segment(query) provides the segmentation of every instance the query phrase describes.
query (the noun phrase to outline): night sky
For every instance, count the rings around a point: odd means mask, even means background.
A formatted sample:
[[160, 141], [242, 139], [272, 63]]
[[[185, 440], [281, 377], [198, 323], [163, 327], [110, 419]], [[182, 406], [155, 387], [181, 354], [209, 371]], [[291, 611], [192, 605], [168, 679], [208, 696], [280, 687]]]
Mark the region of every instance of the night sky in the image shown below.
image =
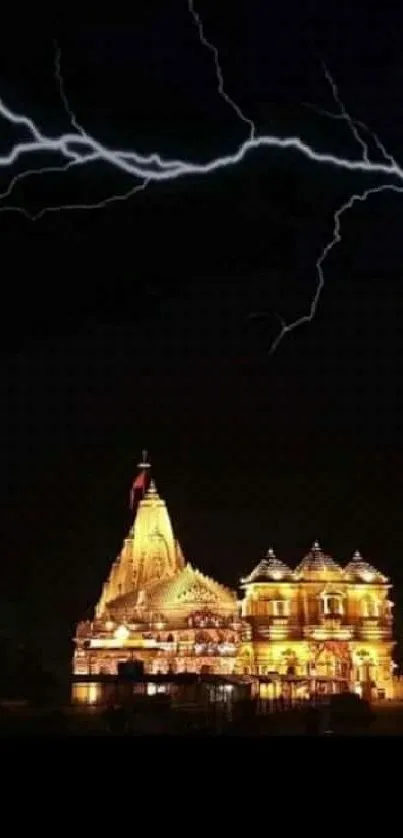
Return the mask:
[[[249, 155], [242, 165], [204, 178], [191, 177], [157, 186], [105, 209], [51, 213], [33, 223], [17, 213], [0, 213], [2, 259], [1, 354], [1, 614], [10, 631], [32, 636], [53, 666], [69, 660], [74, 623], [91, 614], [104, 580], [130, 523], [129, 489], [143, 447], [148, 448], [157, 485], [166, 502], [188, 561], [233, 587], [272, 544], [280, 557], [295, 565], [315, 540], [344, 564], [356, 548], [396, 582], [395, 600], [403, 607], [403, 479], [403, 276], [402, 197], [386, 193], [354, 208], [343, 222], [343, 239], [325, 264], [326, 284], [314, 322], [286, 336], [272, 356], [268, 353], [280, 327], [276, 312], [288, 321], [307, 312], [317, 279], [315, 263], [332, 232], [334, 211], [352, 192], [383, 182], [369, 175], [353, 175], [314, 164], [295, 153], [264, 149]], [[63, 79], [72, 109], [89, 132], [112, 146], [202, 161], [233, 151], [245, 139], [247, 128], [218, 95], [212, 55], [202, 47], [185, 2], [147, 5], [128, 25], [74, 27], [63, 21], [38, 31], [2, 30], [0, 41], [0, 95], [9, 106], [27, 113], [50, 135], [70, 130], [54, 75], [54, 37], [61, 47]], [[318, 149], [357, 158], [361, 151], [343, 124], [318, 115], [303, 103], [336, 110], [320, 61], [325, 59], [349, 111], [377, 132], [390, 151], [403, 160], [402, 83], [403, 67], [403, 19], [396, 6], [358, 13], [348, 4], [301, 4], [302, 9], [245, 1], [231, 4], [231, 16], [197, 2], [208, 38], [218, 47], [227, 90], [262, 134], [299, 135]], [[131, 189], [133, 181], [99, 163], [68, 175], [45, 175], [23, 181], [7, 201], [35, 213], [47, 204], [90, 203]], [[0, 191], [4, 192], [22, 164], [1, 172]], [[18, 136], [5, 124], [0, 139], [2, 153]]]

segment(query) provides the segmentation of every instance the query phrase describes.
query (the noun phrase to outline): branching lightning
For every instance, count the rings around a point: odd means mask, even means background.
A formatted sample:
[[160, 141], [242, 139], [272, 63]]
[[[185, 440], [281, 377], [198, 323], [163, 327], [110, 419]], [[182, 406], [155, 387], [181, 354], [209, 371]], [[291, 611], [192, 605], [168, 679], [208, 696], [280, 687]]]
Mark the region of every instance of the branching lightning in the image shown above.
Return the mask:
[[188, 9], [193, 18], [197, 28], [200, 42], [213, 55], [218, 85], [218, 93], [233, 110], [239, 119], [249, 127], [249, 138], [252, 140], [256, 133], [256, 127], [253, 121], [246, 117], [235, 101], [227, 94], [225, 90], [223, 73], [220, 63], [218, 49], [206, 37], [204, 33], [204, 28], [200, 16], [195, 9], [193, 0], [188, 0]]
[[[391, 164], [396, 163], [392, 155], [388, 153], [385, 147], [377, 135], [369, 128], [367, 124], [359, 120], [353, 118], [344, 111], [337, 113], [321, 108], [311, 103], [303, 103], [305, 107], [309, 108], [319, 114], [334, 120], [342, 120], [346, 121], [350, 128], [354, 126], [361, 129], [364, 133], [369, 135], [383, 158]], [[362, 142], [362, 135], [360, 135], [360, 145]], [[368, 155], [368, 144], [365, 145]]]
[[[316, 263], [318, 282], [307, 313], [288, 323], [276, 312], [281, 328], [271, 348], [271, 353], [275, 351], [284, 336], [299, 326], [314, 320], [324, 283], [324, 264], [331, 251], [341, 240], [341, 223], [343, 215], [357, 203], [366, 201], [369, 196], [384, 191], [403, 192], [403, 169], [366, 125], [352, 118], [347, 111], [339, 95], [338, 90], [325, 64], [323, 68], [339, 113], [317, 110], [327, 117], [344, 120], [362, 153], [360, 157], [346, 157], [314, 148], [298, 136], [287, 137], [268, 134], [258, 134], [254, 122], [246, 117], [238, 105], [226, 92], [217, 48], [207, 39], [199, 13], [195, 10], [193, 0], [188, 0], [188, 9], [198, 32], [200, 43], [213, 55], [219, 96], [230, 106], [239, 120], [248, 127], [248, 137], [233, 151], [203, 163], [177, 159], [165, 159], [158, 153], [143, 155], [131, 149], [113, 149], [93, 137], [78, 121], [66, 94], [61, 68], [61, 53], [57, 44], [55, 52], [55, 78], [63, 107], [70, 123], [69, 131], [58, 136], [49, 136], [26, 115], [14, 112], [0, 99], [0, 119], [22, 129], [25, 138], [16, 143], [9, 152], [0, 154], [0, 169], [10, 170], [17, 161], [27, 159], [29, 165], [13, 177], [6, 191], [0, 195], [0, 202], [10, 197], [17, 183], [27, 178], [57, 172], [67, 173], [77, 167], [101, 164], [116, 169], [135, 182], [126, 193], [109, 196], [95, 204], [68, 204], [60, 206], [46, 206], [34, 215], [21, 206], [0, 205], [0, 212], [9, 211], [18, 212], [33, 220], [41, 218], [45, 213], [77, 209], [88, 210], [105, 206], [112, 202], [123, 201], [151, 184], [185, 177], [211, 175], [225, 168], [239, 165], [255, 150], [264, 148], [294, 152], [317, 164], [348, 172], [354, 172], [383, 181], [378, 185], [371, 186], [351, 195], [335, 212], [332, 238], [324, 247]], [[381, 155], [381, 160], [370, 159], [369, 145], [363, 135], [371, 137]], [[41, 164], [35, 169], [32, 164], [34, 157]], [[53, 164], [58, 156], [61, 165]]]
[[358, 129], [358, 124], [354, 122], [350, 115], [347, 111], [344, 104], [340, 98], [338, 89], [325, 63], [322, 61], [322, 68], [326, 79], [331, 89], [334, 100], [339, 109], [339, 117], [345, 120], [354, 138], [362, 150], [362, 156], [364, 161], [368, 164], [370, 164], [368, 144], [363, 139]]
[[346, 202], [335, 211], [333, 233], [332, 239], [326, 244], [321, 254], [316, 263], [316, 267], [318, 278], [317, 286], [313, 297], [310, 303], [308, 313], [287, 324], [284, 320], [281, 330], [274, 341], [270, 350], [270, 354], [274, 353], [283, 337], [287, 334], [303, 324], [311, 322], [314, 319], [319, 301], [325, 282], [323, 271], [323, 266], [327, 257], [336, 244], [340, 243], [342, 239], [341, 230], [341, 221], [343, 214], [349, 210], [358, 202], [365, 202], [369, 196], [386, 191], [393, 191], [399, 193], [403, 193], [403, 186], [388, 183], [375, 187], [369, 188], [360, 193], [353, 193]]
[[71, 124], [80, 134], [85, 135], [84, 129], [78, 124], [76, 117], [70, 106], [65, 90], [64, 82], [61, 70], [61, 51], [58, 42], [54, 39], [55, 61], [55, 76], [57, 83], [60, 96], [66, 113], [69, 119]]
[[[272, 355], [285, 335], [302, 325], [310, 322], [314, 319], [325, 282], [323, 267], [327, 257], [336, 245], [340, 243], [342, 238], [341, 229], [342, 216], [358, 202], [365, 202], [371, 195], [386, 191], [403, 192], [403, 187], [389, 182], [378, 186], [368, 188], [359, 193], [353, 193], [335, 212], [332, 238], [325, 245], [316, 263], [316, 269], [318, 280], [315, 292], [310, 302], [308, 312], [288, 324], [283, 320], [281, 329], [271, 346], [270, 353]], [[340, 97], [338, 89], [325, 63], [321, 62], [325, 77], [330, 86], [334, 100], [339, 109], [338, 114], [316, 108], [317, 112], [334, 119], [341, 119], [346, 122], [354, 139], [362, 149], [362, 158], [369, 171], [374, 171], [374, 165], [369, 158], [369, 148], [358, 129], [370, 135], [382, 157], [394, 171], [399, 168], [395, 158], [389, 154], [377, 135], [368, 128], [363, 122], [355, 120], [351, 117]]]

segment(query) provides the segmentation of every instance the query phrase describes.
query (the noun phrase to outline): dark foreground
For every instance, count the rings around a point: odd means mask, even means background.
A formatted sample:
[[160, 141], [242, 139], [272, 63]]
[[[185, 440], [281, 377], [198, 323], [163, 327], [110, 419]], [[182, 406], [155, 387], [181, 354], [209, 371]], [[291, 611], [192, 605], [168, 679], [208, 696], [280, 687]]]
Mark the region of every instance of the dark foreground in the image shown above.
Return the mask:
[[142, 707], [140, 712], [134, 708], [56, 708], [4, 707], [0, 709], [0, 735], [4, 737], [15, 736], [117, 736], [158, 735], [189, 736], [196, 735], [269, 736], [333, 736], [342, 735], [365, 736], [403, 736], [403, 703], [386, 702], [369, 708], [365, 703], [346, 706], [345, 701], [334, 708], [307, 706], [290, 709], [279, 712], [262, 713], [250, 701], [247, 706], [228, 711], [189, 709], [166, 710], [151, 703], [149, 707]]

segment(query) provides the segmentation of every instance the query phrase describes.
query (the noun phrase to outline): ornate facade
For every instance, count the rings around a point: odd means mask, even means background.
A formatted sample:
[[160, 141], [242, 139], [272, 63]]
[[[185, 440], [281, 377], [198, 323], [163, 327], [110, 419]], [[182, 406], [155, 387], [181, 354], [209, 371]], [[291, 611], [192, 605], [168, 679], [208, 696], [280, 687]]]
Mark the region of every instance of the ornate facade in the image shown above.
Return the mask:
[[251, 640], [239, 644], [238, 656], [243, 671], [264, 675], [274, 672], [306, 679], [313, 684], [319, 679], [347, 681], [349, 688], [368, 696], [393, 697], [393, 668], [392, 603], [389, 597], [391, 586], [388, 579], [356, 553], [344, 569], [322, 550], [316, 541], [310, 551], [294, 570], [277, 559], [272, 550], [242, 582], [244, 597], [241, 603], [241, 616], [251, 625]]
[[356, 554], [344, 569], [322, 551], [317, 542], [294, 571], [274, 556], [272, 549], [241, 584], [244, 594], [240, 601], [234, 592], [206, 576], [186, 562], [173, 530], [166, 506], [149, 475], [149, 465], [143, 462], [143, 495], [137, 506], [134, 522], [104, 586], [92, 620], [77, 625], [73, 670], [75, 675], [115, 674], [119, 664], [132, 660], [142, 662], [146, 672], [203, 672], [292, 679], [309, 691], [318, 681], [343, 682], [358, 691], [372, 690], [391, 698], [393, 690], [392, 635], [392, 606], [389, 580]]
[[74, 671], [75, 675], [94, 674], [114, 674], [119, 664], [132, 660], [141, 660], [149, 672], [220, 672], [227, 675], [233, 672], [240, 633], [239, 607], [236, 594], [186, 563], [179, 543], [175, 537], [165, 503], [158, 494], [155, 484], [151, 479], [143, 498], [139, 501], [134, 522], [120, 554], [114, 563], [96, 608], [94, 621], [79, 623], [75, 637]]

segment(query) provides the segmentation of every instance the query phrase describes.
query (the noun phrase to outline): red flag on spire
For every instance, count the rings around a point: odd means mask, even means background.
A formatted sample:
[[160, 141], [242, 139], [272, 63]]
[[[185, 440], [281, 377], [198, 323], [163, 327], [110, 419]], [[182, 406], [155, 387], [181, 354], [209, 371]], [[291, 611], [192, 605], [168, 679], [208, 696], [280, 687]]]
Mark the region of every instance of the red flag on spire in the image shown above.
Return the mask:
[[144, 496], [147, 486], [147, 478], [149, 471], [150, 467], [150, 463], [148, 461], [148, 452], [145, 450], [143, 450], [142, 455], [142, 459], [138, 466], [141, 470], [135, 479], [132, 486], [130, 494], [130, 508], [133, 509], [135, 501], [136, 492], [141, 491]]
[[130, 508], [133, 509], [135, 500], [135, 495], [137, 491], [141, 491], [144, 495], [146, 488], [146, 481], [147, 471], [145, 468], [136, 478], [133, 483], [130, 495]]

